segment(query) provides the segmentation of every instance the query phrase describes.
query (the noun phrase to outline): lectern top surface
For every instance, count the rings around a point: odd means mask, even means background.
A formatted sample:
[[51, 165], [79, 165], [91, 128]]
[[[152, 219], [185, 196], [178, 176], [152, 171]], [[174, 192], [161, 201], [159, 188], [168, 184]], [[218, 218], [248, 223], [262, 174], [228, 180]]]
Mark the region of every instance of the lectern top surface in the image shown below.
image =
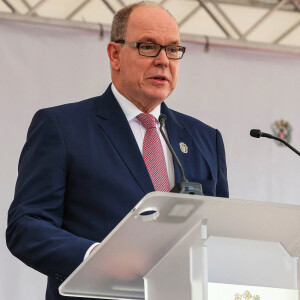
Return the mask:
[[201, 222], [207, 219], [208, 235], [270, 241], [281, 242], [291, 255], [300, 257], [300, 206], [210, 197], [157, 192], [153, 192], [145, 196], [101, 243], [99, 247], [80, 265], [60, 287], [60, 293], [66, 296], [71, 296], [113, 299], [144, 299], [144, 289], [143, 278], [162, 257], [191, 230]]

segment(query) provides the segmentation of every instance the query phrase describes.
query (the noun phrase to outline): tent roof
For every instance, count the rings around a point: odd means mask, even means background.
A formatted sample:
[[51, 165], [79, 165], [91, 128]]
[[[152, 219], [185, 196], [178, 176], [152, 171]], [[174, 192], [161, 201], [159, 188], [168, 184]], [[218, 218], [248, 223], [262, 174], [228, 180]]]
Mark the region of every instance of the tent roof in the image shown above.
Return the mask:
[[[268, 49], [290, 50], [290, 52], [300, 53], [300, 0], [174, 0], [155, 0], [171, 12], [178, 22], [181, 34], [185, 40], [203, 42], [210, 40], [220, 44], [246, 47], [250, 45], [255, 48]], [[0, 18], [39, 23], [47, 23], [65, 26], [99, 28], [100, 23], [105, 30], [110, 30], [111, 23], [114, 13], [124, 6], [138, 1], [130, 0], [1, 0], [0, 5]]]

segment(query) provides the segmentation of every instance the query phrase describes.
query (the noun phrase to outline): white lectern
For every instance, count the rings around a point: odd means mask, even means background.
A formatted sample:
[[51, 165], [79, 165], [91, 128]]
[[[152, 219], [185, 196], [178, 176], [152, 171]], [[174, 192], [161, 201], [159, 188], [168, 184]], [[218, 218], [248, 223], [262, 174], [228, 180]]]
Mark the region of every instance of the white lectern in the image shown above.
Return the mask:
[[[282, 300], [298, 300], [299, 270], [297, 258], [300, 254], [300, 206], [190, 195], [169, 193], [154, 192], [145, 196], [108, 236], [104, 239], [99, 247], [73, 272], [59, 288], [61, 295], [68, 296], [111, 299], [184, 300], [267, 300], [272, 298], [265, 295], [265, 289], [270, 290]], [[228, 288], [233, 284], [241, 289], [234, 292]], [[251, 287], [256, 287], [256, 291], [251, 291]]]

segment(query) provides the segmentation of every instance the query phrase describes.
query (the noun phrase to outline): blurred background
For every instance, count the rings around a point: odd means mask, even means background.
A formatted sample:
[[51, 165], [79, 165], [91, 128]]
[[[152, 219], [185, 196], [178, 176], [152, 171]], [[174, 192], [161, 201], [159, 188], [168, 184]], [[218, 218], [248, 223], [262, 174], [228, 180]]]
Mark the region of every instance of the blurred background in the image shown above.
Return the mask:
[[[173, 14], [179, 25], [183, 45], [188, 48], [180, 64], [180, 74], [177, 89], [166, 101], [169, 107], [195, 117], [221, 131], [226, 148], [230, 194], [232, 198], [295, 204], [300, 205], [300, 161], [297, 155], [272, 140], [250, 138], [249, 132], [253, 127], [275, 135], [281, 132], [295, 148], [300, 149], [300, 103], [299, 98], [300, 76], [300, 1], [250, 0], [164, 0], [159, 2]], [[0, 223], [1, 235], [0, 251], [1, 255], [0, 300], [37, 300], [44, 299], [46, 280], [44, 276], [29, 268], [12, 256], [6, 248], [5, 233], [8, 208], [13, 198], [19, 157], [26, 138], [27, 130], [33, 115], [40, 108], [78, 101], [103, 93], [110, 82], [110, 71], [106, 48], [109, 39], [111, 22], [115, 12], [125, 5], [137, 1], [113, 0], [1, 0], [0, 5], [0, 119], [1, 157], [0, 180], [2, 200]]]

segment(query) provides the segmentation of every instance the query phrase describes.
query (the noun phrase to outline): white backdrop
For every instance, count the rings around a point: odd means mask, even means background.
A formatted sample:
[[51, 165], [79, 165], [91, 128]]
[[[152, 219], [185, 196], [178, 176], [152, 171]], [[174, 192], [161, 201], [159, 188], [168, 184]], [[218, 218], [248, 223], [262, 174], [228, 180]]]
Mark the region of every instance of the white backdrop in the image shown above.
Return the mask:
[[[223, 135], [227, 154], [228, 171], [231, 197], [236, 198], [300, 204], [300, 158], [289, 150], [278, 146], [271, 140], [250, 138], [249, 133], [250, 128], [259, 128], [270, 133], [271, 123], [282, 118], [292, 124], [292, 143], [296, 148], [300, 149], [300, 107], [299, 94], [300, 72], [300, 58], [291, 56], [250, 51], [221, 48], [212, 48], [209, 53], [204, 53], [201, 45], [185, 43], [187, 52], [181, 63], [178, 88], [166, 102], [170, 107], [193, 116], [220, 130]], [[1, 257], [0, 274], [0, 300], [44, 300], [45, 277], [30, 269], [13, 257], [6, 248], [4, 236], [8, 208], [13, 198], [17, 169], [18, 158], [25, 140], [28, 127], [34, 112], [40, 108], [81, 100], [102, 93], [110, 82], [109, 64], [106, 55], [107, 36], [101, 42], [95, 32], [0, 21], [0, 94], [1, 108], [0, 113], [1, 167], [0, 171], [1, 199], [0, 226], [1, 234], [0, 253]]]

